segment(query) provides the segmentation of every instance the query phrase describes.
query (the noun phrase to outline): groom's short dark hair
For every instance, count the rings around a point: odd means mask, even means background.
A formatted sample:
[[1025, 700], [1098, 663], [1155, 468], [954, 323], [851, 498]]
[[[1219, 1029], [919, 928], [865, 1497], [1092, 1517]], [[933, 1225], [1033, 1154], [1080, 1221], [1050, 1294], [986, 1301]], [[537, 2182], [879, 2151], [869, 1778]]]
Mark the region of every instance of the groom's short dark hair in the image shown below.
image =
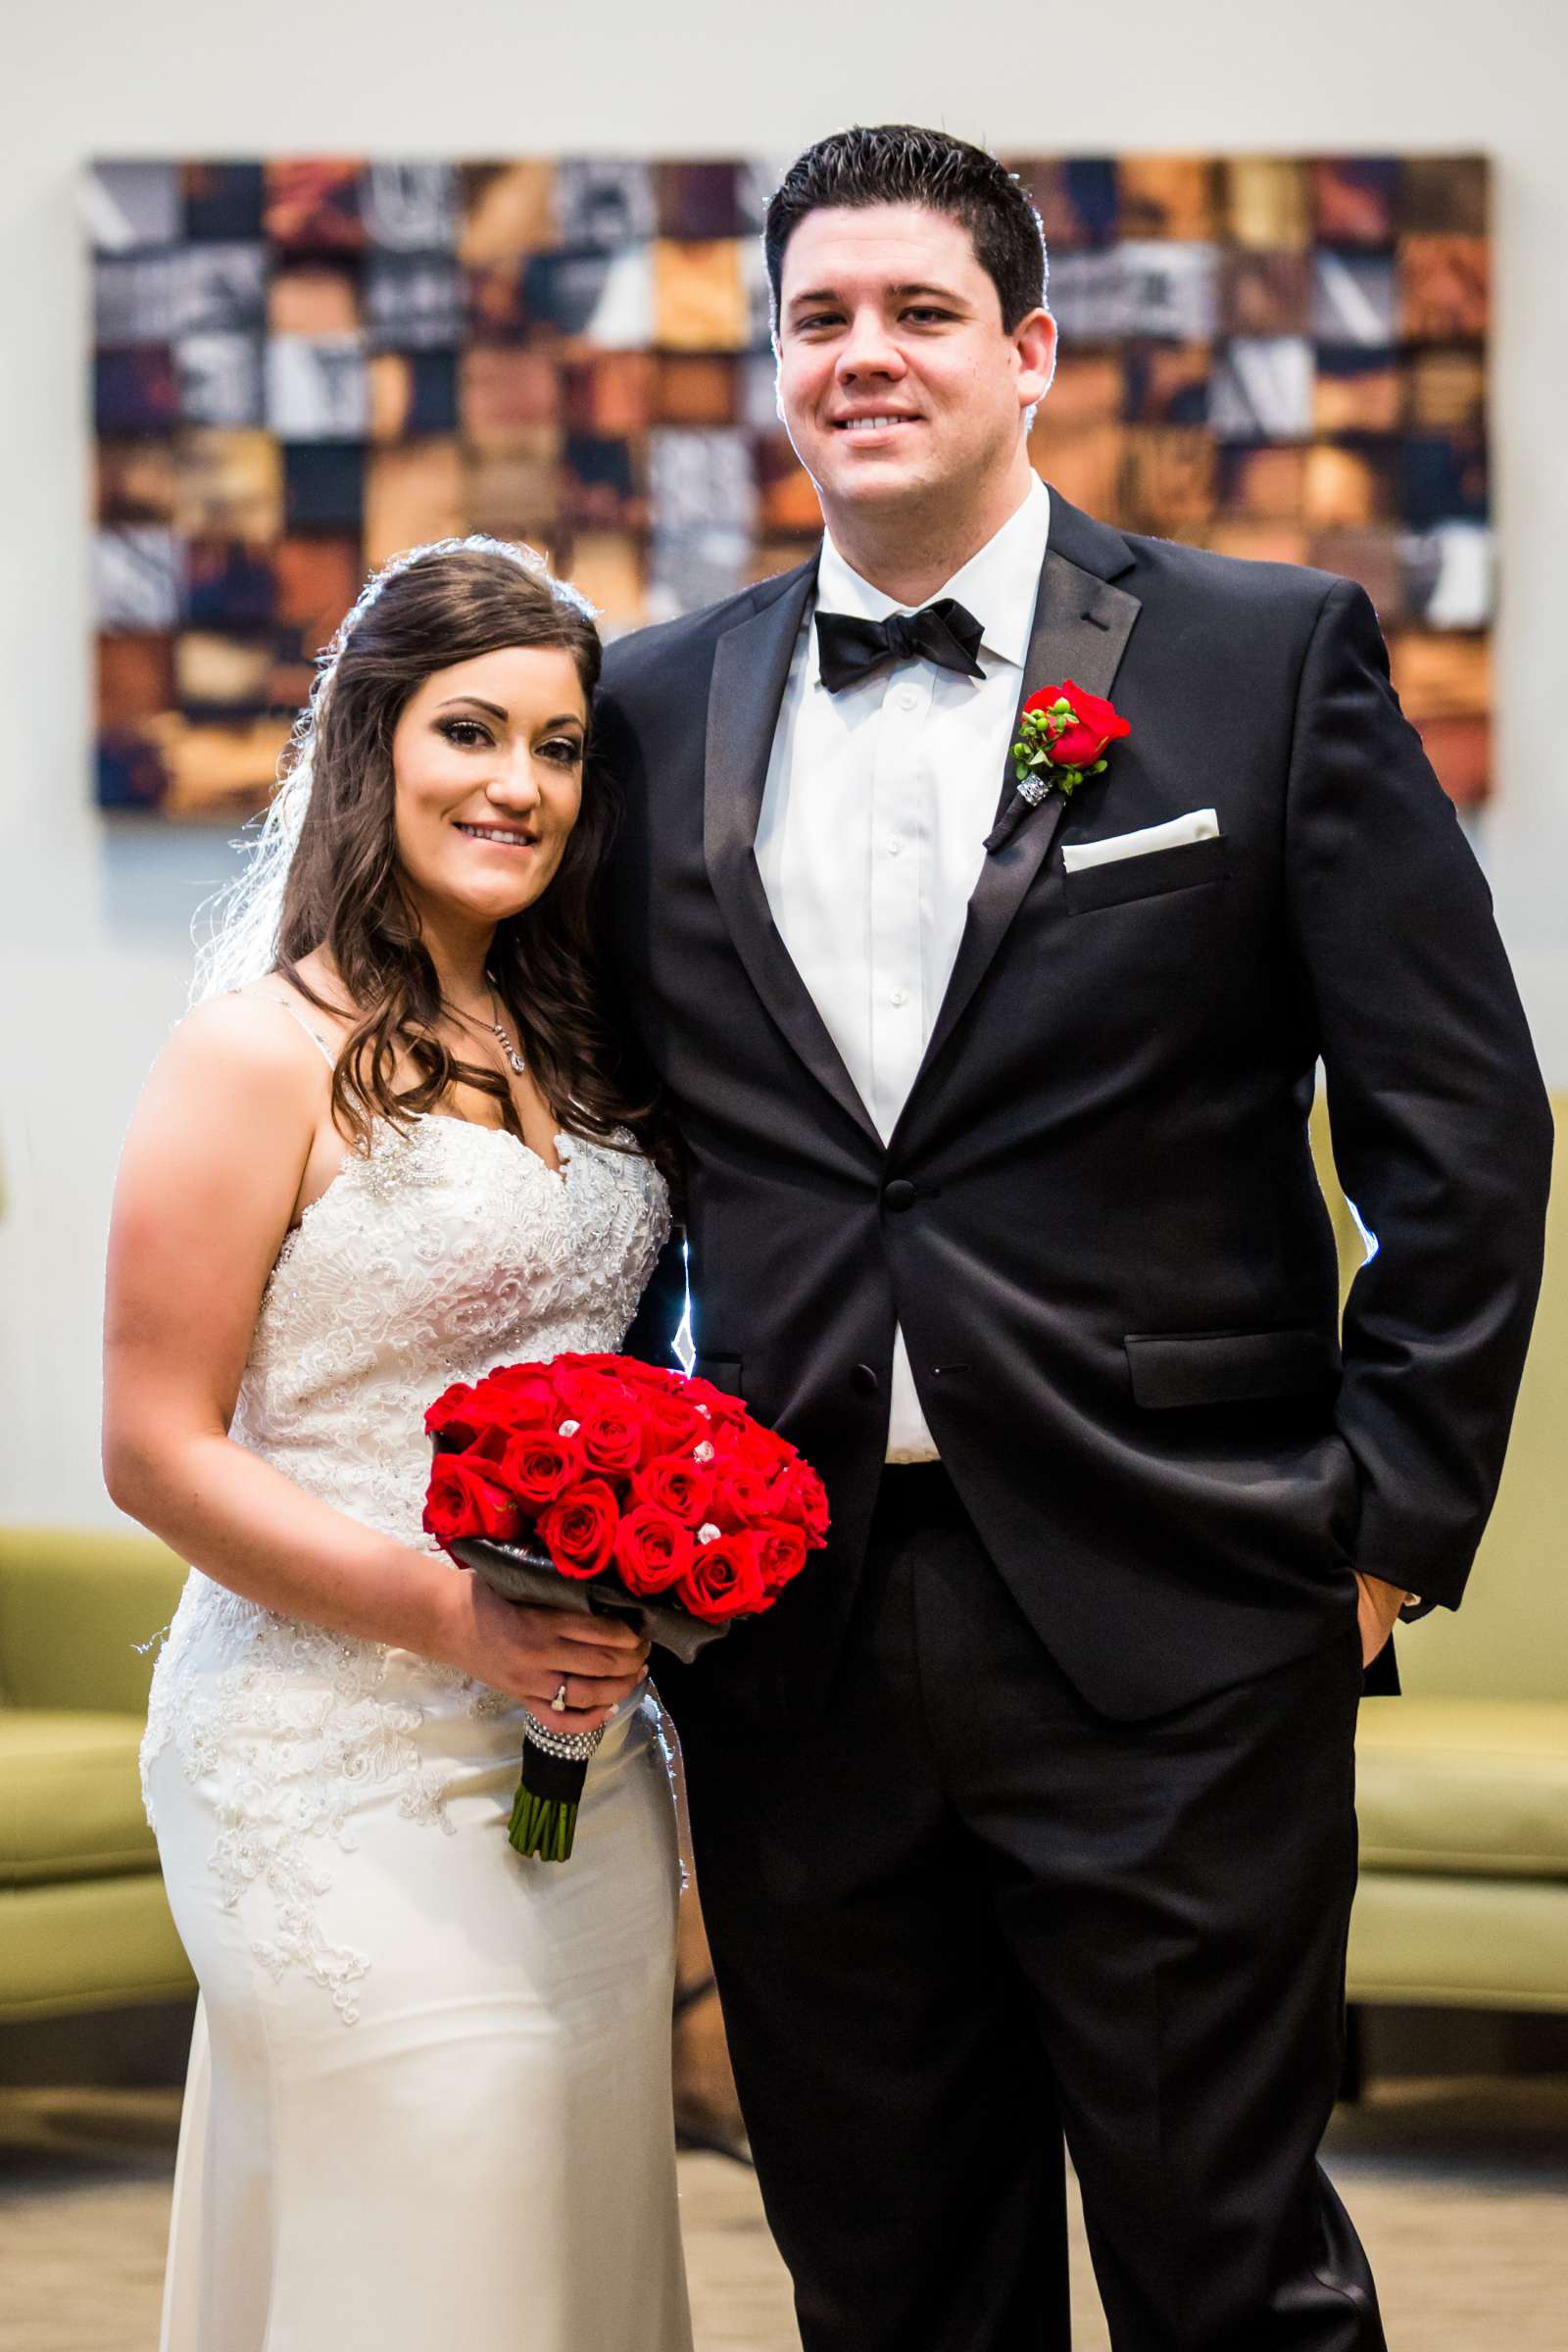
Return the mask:
[[792, 164], [767, 207], [762, 237], [775, 318], [779, 315], [783, 255], [794, 230], [808, 214], [818, 209], [913, 204], [950, 216], [967, 230], [979, 262], [997, 287], [1004, 328], [1008, 330], [1046, 299], [1047, 258], [1041, 221], [1021, 182], [986, 151], [940, 131], [909, 125], [854, 126], [818, 141]]

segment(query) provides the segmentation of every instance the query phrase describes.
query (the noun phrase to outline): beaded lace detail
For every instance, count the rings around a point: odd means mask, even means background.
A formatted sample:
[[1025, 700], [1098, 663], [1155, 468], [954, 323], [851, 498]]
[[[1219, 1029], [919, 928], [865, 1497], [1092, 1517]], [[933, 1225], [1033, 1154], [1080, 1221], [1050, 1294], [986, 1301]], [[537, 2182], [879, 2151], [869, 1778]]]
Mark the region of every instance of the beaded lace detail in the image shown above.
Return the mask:
[[[404, 1133], [382, 1122], [287, 1238], [265, 1292], [230, 1434], [327, 1503], [402, 1542], [430, 1549], [420, 1524], [430, 1456], [422, 1413], [441, 1389], [506, 1362], [618, 1348], [670, 1226], [664, 1183], [645, 1157], [559, 1135], [559, 1173], [510, 1132], [430, 1114]], [[211, 1858], [220, 1903], [249, 1915], [254, 1955], [274, 1974], [303, 1967], [352, 2020], [365, 1957], [326, 1938], [316, 1914], [331, 1844], [352, 1845], [352, 1806], [368, 1786], [384, 1787], [409, 1820], [444, 1827], [443, 1787], [411, 1736], [423, 1720], [422, 1698], [483, 1714], [512, 1703], [451, 1669], [280, 1616], [236, 1595], [193, 1568], [154, 1675], [142, 1759], [144, 1796], [151, 1763], [172, 1744], [187, 1775], [213, 1788], [220, 1830]]]

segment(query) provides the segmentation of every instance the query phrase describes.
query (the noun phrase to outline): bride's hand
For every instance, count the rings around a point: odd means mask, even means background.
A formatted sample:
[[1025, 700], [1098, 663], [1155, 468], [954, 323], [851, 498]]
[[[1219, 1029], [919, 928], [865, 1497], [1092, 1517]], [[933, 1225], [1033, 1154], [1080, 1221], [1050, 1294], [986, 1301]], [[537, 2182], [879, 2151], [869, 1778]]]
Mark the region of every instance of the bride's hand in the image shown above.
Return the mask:
[[[636, 1690], [644, 1678], [651, 1644], [617, 1621], [508, 1601], [471, 1572], [446, 1570], [450, 1591], [443, 1592], [431, 1655], [511, 1697], [524, 1701], [551, 1730], [583, 1735], [599, 1728], [618, 1703]], [[552, 1706], [564, 1682], [566, 1705], [559, 1712]]]

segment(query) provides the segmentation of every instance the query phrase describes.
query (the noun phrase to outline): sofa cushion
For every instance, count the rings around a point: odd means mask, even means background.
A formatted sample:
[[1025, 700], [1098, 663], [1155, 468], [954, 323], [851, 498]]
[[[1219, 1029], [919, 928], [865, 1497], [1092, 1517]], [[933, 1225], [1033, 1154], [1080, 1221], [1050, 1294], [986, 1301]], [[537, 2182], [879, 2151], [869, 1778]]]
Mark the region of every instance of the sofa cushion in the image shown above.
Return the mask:
[[7, 1703], [14, 1707], [134, 1713], [144, 1711], [157, 1649], [156, 1635], [172, 1617], [187, 1571], [169, 1549], [150, 1537], [99, 1530], [0, 1525], [0, 1678]]
[[128, 2003], [174, 2000], [195, 1993], [195, 1984], [171, 1915], [161, 1877], [151, 1870], [20, 1886], [0, 1898], [0, 2028], [10, 2021], [57, 2017], [119, 2008]]
[[1434, 1874], [1568, 1879], [1568, 1702], [1430, 1696], [1364, 1706], [1357, 1737], [1357, 1795], [1362, 1868]]
[[[1561, 1881], [1376, 1871], [1363, 1876], [1352, 1912], [1348, 1944], [1347, 1992], [1350, 2002], [1568, 2013], [1568, 1887]], [[99, 1892], [107, 1883], [98, 1886], [60, 1890], [65, 1894]], [[1472, 2341], [1492, 2340], [1484, 2326]]]
[[97, 1877], [157, 1868], [156, 1845], [143, 1814], [137, 1767], [142, 1719], [129, 1714], [24, 1708], [0, 1709], [0, 1879], [29, 1883]]

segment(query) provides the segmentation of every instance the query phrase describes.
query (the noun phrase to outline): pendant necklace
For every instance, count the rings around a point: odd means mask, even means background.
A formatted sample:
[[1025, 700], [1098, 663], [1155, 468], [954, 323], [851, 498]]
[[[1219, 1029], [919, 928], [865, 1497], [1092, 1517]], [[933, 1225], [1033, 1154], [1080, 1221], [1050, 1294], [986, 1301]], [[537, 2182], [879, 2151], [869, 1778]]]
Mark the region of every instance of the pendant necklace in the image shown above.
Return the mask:
[[[514, 1073], [519, 1077], [526, 1074], [524, 1061], [514, 1041], [500, 1021], [492, 1021], [489, 1025], [500, 1044]], [[491, 1011], [496, 1010], [496, 993], [491, 980], [492, 1000]]]

